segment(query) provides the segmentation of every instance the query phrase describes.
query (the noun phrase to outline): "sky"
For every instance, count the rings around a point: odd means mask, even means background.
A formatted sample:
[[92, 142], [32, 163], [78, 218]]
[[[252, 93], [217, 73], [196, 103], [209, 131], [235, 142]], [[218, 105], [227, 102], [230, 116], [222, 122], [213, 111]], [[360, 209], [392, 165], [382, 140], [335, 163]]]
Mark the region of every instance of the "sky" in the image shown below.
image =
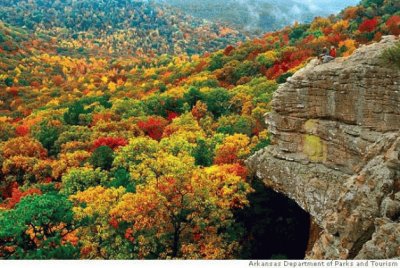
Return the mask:
[[[310, 10], [314, 11], [323, 10], [325, 9], [329, 12], [334, 12], [334, 13], [338, 12], [344, 8], [348, 6], [359, 4], [360, 0], [294, 0], [292, 1], [297, 2], [308, 6]], [[284, 0], [281, 2], [285, 2]]]
[[[245, 29], [251, 31], [255, 30], [267, 31], [279, 29], [295, 22], [310, 22], [316, 16], [326, 16], [337, 13], [349, 6], [356, 5], [362, 0], [156, 0], [154, 1], [162, 2], [180, 7], [184, 12], [188, 11], [191, 15], [211, 20], [221, 20], [234, 25], [239, 25]], [[226, 8], [236, 8], [238, 12], [233, 12], [229, 10], [230, 17], [225, 16]], [[213, 12], [208, 13], [208, 9]]]

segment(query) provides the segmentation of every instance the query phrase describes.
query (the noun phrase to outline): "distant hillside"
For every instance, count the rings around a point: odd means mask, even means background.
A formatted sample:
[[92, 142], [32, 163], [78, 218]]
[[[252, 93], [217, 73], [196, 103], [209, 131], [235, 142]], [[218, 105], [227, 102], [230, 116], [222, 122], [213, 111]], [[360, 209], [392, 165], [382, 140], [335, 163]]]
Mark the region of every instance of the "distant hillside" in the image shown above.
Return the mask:
[[106, 51], [108, 55], [113, 53], [124, 54], [160, 54], [164, 53], [177, 54], [184, 52], [191, 54], [215, 50], [244, 39], [244, 36], [233, 30], [218, 24], [205, 22], [200, 19], [194, 19], [164, 5], [145, 1], [129, 0], [69, 0], [61, 1], [39, 0], [35, 1], [23, 0], [1, 0], [0, 5], [0, 20], [14, 26], [18, 26], [39, 33], [45, 33], [63, 40], [61, 47], [66, 49], [75, 48], [92, 51]]
[[207, 0], [200, 1], [192, 0], [155, 0], [157, 1], [171, 5], [181, 9], [193, 16], [214, 21], [218, 21], [225, 22], [237, 27], [253, 32], [264, 32], [281, 28], [296, 21], [303, 22], [310, 22], [316, 16], [326, 16], [338, 12], [345, 7], [353, 4], [357, 4], [360, 0], [338, 0], [334, 1], [328, 0], [317, 1], [313, 0], [289, 0], [285, 1], [271, 0], [227, 0], [223, 1]]

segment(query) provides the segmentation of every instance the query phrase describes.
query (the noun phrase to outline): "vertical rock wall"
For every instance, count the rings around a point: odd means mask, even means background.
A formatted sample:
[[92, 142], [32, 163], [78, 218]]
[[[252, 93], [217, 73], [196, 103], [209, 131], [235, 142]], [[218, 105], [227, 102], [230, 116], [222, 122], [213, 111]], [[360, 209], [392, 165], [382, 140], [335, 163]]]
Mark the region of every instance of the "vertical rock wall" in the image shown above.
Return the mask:
[[269, 186], [293, 199], [305, 210], [311, 214], [315, 222], [322, 230], [312, 249], [308, 253], [307, 258], [313, 259], [392, 258], [400, 256], [400, 104], [400, 70], [383, 61], [381, 55], [383, 51], [399, 42], [392, 36], [386, 36], [381, 42], [359, 48], [353, 55], [347, 58], [339, 58], [330, 63], [318, 65], [315, 60], [298, 72], [277, 90], [273, 102], [273, 110], [266, 118], [272, 138], [272, 145], [258, 152], [247, 161], [250, 170]]

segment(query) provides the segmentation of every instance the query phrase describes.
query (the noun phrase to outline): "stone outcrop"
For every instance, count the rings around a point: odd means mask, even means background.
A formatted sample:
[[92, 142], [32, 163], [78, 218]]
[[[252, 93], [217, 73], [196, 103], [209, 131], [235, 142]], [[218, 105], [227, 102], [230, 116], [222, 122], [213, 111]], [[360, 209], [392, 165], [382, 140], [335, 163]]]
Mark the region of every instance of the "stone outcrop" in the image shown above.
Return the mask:
[[354, 54], [347, 58], [338, 58], [329, 63], [320, 65], [314, 60], [278, 88], [272, 103], [272, 112], [268, 114], [266, 119], [271, 135], [272, 145], [258, 152], [247, 161], [248, 168], [269, 186], [296, 201], [305, 211], [309, 212], [322, 231], [306, 257], [312, 259], [397, 258], [400, 254], [400, 70], [383, 61], [381, 55], [383, 51], [398, 42], [394, 36], [387, 36], [380, 42], [359, 48]]

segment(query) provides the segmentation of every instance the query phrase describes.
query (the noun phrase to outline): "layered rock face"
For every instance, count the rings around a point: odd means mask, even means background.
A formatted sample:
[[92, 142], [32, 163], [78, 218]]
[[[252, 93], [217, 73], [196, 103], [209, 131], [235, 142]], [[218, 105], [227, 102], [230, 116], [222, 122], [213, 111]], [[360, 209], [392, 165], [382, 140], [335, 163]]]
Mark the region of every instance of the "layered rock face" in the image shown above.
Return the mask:
[[327, 64], [318, 65], [315, 60], [298, 72], [277, 90], [272, 104], [273, 110], [266, 118], [272, 138], [272, 145], [258, 152], [247, 161], [248, 166], [252, 172], [269, 186], [294, 200], [313, 217], [314, 222], [322, 229], [316, 241], [306, 256], [310, 259], [375, 259], [400, 257], [400, 70], [383, 61], [381, 55], [383, 51], [398, 42], [395, 37], [389, 36], [377, 43], [359, 48], [353, 55], [347, 58], [338, 58]]

